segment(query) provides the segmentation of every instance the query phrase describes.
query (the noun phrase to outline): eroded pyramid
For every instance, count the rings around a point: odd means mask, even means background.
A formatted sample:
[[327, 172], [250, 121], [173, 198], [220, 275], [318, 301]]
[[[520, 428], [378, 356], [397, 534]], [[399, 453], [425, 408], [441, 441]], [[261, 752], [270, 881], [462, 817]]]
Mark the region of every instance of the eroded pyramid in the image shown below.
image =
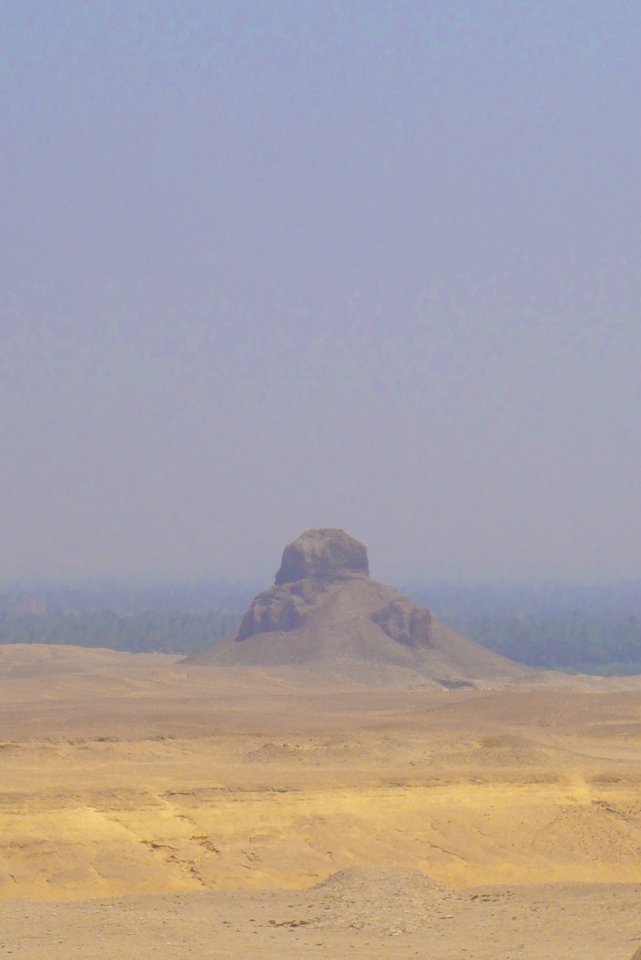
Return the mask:
[[370, 579], [366, 546], [338, 528], [310, 529], [286, 547], [273, 586], [255, 596], [236, 631], [190, 658], [192, 662], [234, 666], [283, 666], [312, 668], [372, 684], [394, 678], [407, 680], [411, 674], [421, 685], [432, 684], [450, 688], [522, 677], [526, 669], [486, 649], [433, 620], [428, 609], [399, 594], [394, 588]]

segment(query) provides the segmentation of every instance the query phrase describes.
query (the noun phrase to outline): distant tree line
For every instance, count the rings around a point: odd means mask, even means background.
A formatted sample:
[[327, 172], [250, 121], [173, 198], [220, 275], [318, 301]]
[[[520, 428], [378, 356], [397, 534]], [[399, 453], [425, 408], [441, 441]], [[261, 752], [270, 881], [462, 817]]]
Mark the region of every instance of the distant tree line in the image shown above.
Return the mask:
[[74, 584], [39, 582], [12, 584], [0, 589], [0, 643], [30, 643], [76, 645], [90, 647], [104, 647], [122, 651], [190, 654], [223, 636], [235, 627], [256, 590], [255, 585], [239, 584], [223, 580], [190, 582], [150, 582], [133, 580], [108, 581]]
[[532, 666], [581, 673], [612, 675], [641, 673], [641, 622], [635, 616], [613, 621], [593, 617], [577, 612], [564, 617], [538, 620], [532, 617], [516, 617], [499, 619], [485, 618], [460, 625], [472, 639], [507, 657]]
[[[641, 673], [641, 582], [633, 581], [594, 587], [539, 583], [527, 584], [459, 585], [413, 581], [400, 586], [403, 592], [430, 608], [434, 616], [492, 650], [533, 667], [602, 674]], [[218, 639], [236, 627], [249, 602], [263, 584], [239, 584], [223, 580], [186, 583], [129, 581], [78, 584], [24, 583], [0, 587], [0, 643], [68, 644], [128, 651], [189, 654]]]
[[637, 581], [622, 581], [615, 584], [590, 586], [543, 583], [525, 584], [466, 585], [409, 583], [405, 585], [407, 592], [416, 600], [429, 606], [434, 616], [486, 647], [507, 657], [534, 667], [604, 675], [641, 673], [641, 583]]
[[115, 650], [135, 652], [192, 653], [226, 634], [236, 623], [236, 617], [219, 610], [206, 612], [172, 611], [146, 611], [134, 614], [122, 614], [110, 609], [86, 613], [58, 612], [47, 614], [19, 613], [0, 613], [0, 643], [28, 643], [77, 645], [87, 647], [107, 647]]

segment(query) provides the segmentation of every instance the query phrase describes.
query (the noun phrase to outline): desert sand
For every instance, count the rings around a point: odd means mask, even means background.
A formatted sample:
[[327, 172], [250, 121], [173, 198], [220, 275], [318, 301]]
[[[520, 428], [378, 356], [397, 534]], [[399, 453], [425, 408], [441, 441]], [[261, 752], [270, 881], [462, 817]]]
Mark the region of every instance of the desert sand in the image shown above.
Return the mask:
[[176, 657], [73, 648], [0, 646], [0, 955], [41, 960], [107, 958], [345, 957], [495, 958], [629, 960], [641, 941], [641, 686], [640, 679], [532, 677], [493, 689], [367, 689], [347, 681], [342, 689], [317, 671], [186, 665]]

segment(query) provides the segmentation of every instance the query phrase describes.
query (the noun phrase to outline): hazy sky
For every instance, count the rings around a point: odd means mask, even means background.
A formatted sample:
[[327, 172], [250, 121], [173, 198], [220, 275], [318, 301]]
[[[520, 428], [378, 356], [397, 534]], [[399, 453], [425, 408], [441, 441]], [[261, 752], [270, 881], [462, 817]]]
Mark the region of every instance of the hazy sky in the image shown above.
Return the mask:
[[130, 573], [272, 575], [284, 544], [312, 525], [339, 526], [368, 543], [373, 574], [386, 577], [595, 577], [598, 551], [601, 577], [641, 576], [641, 6], [637, 0], [339, 0], [1, 0], [0, 16], [0, 577], [79, 577]]

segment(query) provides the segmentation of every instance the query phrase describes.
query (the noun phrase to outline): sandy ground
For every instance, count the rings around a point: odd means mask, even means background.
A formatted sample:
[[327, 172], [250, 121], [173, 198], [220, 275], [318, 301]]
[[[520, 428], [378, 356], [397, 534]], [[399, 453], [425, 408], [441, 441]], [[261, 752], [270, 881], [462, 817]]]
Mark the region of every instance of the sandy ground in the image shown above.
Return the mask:
[[66, 648], [0, 647], [0, 955], [41, 960], [129, 957], [136, 958], [362, 957], [478, 958], [629, 960], [641, 941], [641, 687], [639, 680], [562, 682], [543, 688], [445, 692], [337, 689], [295, 673], [182, 666], [175, 658]]

